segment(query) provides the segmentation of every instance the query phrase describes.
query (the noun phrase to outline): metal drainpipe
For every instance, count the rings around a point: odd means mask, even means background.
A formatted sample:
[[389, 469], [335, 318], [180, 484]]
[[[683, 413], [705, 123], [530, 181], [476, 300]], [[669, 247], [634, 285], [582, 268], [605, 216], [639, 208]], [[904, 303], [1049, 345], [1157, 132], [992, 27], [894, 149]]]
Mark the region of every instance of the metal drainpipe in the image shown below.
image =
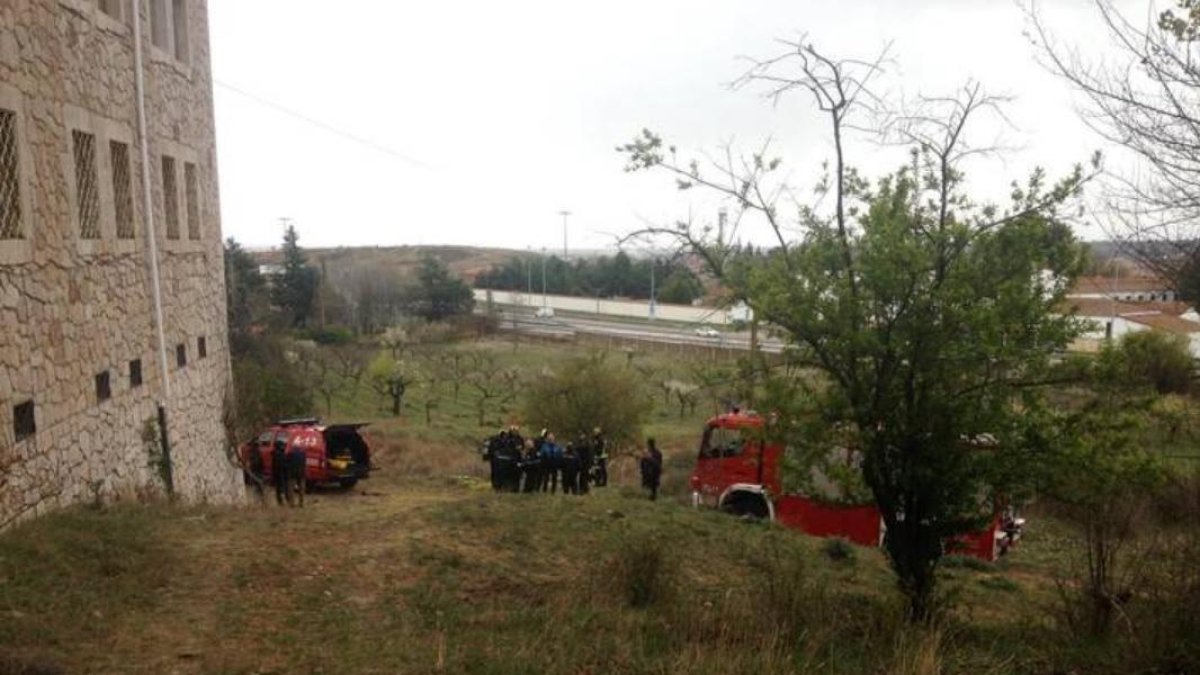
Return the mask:
[[133, 25], [137, 122], [141, 148], [144, 219], [152, 289], [154, 323], [157, 335], [160, 376], [162, 384], [157, 408], [164, 467], [163, 477], [168, 495], [173, 498], [175, 494], [171, 450], [168, 429], [167, 404], [171, 395], [164, 326], [159, 262], [152, 201], [150, 137], [148, 131], [145, 95], [142, 15], [142, 0], [133, 0]]

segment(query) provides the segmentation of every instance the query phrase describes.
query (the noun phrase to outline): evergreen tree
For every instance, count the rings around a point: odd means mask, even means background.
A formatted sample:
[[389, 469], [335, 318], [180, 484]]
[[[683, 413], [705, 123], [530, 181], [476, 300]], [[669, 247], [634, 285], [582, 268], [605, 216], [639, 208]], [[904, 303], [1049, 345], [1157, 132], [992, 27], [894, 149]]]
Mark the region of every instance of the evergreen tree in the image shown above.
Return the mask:
[[275, 305], [281, 312], [287, 324], [295, 329], [307, 326], [312, 316], [314, 301], [319, 281], [317, 271], [308, 265], [303, 249], [298, 244], [299, 236], [294, 226], [290, 225], [285, 230], [282, 250], [283, 256], [283, 270], [274, 281], [272, 292], [272, 298]]

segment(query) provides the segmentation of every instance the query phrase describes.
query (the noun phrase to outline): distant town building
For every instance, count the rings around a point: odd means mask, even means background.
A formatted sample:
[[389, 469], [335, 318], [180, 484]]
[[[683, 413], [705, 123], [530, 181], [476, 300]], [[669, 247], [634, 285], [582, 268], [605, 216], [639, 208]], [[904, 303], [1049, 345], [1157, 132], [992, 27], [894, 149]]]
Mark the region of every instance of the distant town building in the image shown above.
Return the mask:
[[1152, 330], [1181, 335], [1188, 339], [1191, 353], [1196, 357], [1200, 357], [1200, 315], [1185, 302], [1152, 302], [1148, 301], [1131, 303], [1108, 299], [1084, 297], [1068, 299], [1068, 303], [1074, 314], [1086, 321], [1086, 330], [1073, 347], [1084, 352], [1097, 350], [1105, 341], [1118, 339], [1129, 333]]
[[[243, 495], [238, 472], [226, 457], [222, 417], [231, 375], [228, 352], [206, 0], [143, 0], [141, 22], [147, 139], [140, 137], [138, 71], [131, 0], [21, 0], [0, 2], [0, 529], [18, 520], [79, 501], [136, 495], [162, 484], [156, 423], [160, 404], [165, 408], [175, 490], [185, 500], [232, 501]], [[155, 302], [155, 288], [161, 288], [161, 340]]]
[[1165, 281], [1159, 278], [1147, 276], [1107, 277], [1093, 276], [1079, 278], [1068, 296], [1074, 299], [1100, 298], [1112, 299], [1124, 302], [1172, 302], [1176, 300], [1176, 294]]

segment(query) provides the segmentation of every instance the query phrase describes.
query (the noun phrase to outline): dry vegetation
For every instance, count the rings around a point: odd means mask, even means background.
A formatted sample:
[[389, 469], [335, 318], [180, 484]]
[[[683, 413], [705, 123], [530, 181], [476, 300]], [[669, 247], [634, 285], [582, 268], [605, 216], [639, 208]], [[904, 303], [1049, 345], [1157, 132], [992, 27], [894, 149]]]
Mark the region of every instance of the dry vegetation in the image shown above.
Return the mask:
[[[672, 498], [652, 504], [640, 496], [630, 458], [616, 459], [613, 484], [586, 497], [491, 494], [475, 448], [480, 434], [471, 400], [454, 403], [448, 386], [431, 425], [424, 425], [419, 391], [399, 419], [385, 416], [367, 393], [336, 403], [338, 417], [376, 417], [371, 431], [379, 472], [352, 492], [318, 492], [304, 511], [253, 505], [238, 509], [129, 504], [87, 507], [44, 518], [0, 535], [0, 675], [12, 673], [879, 673], [1198, 673], [1195, 603], [1200, 602], [1195, 523], [1200, 512], [1200, 482], [1180, 480], [1142, 516], [1145, 536], [1136, 596], [1125, 600], [1114, 637], [1101, 642], [1072, 630], [1064, 593], [1079, 588], [1079, 536], [1044, 507], [1032, 511], [1028, 538], [1013, 555], [995, 565], [955, 557], [941, 572], [956, 608], [930, 629], [909, 626], [881, 553], [689, 508], [685, 493], [696, 431], [707, 407], [680, 418], [674, 405], [657, 404], [648, 428], [667, 448], [666, 493]], [[495, 342], [472, 346], [503, 356], [504, 364], [532, 373], [570, 357], [571, 349]], [[669, 359], [639, 355], [643, 367], [669, 369]]]

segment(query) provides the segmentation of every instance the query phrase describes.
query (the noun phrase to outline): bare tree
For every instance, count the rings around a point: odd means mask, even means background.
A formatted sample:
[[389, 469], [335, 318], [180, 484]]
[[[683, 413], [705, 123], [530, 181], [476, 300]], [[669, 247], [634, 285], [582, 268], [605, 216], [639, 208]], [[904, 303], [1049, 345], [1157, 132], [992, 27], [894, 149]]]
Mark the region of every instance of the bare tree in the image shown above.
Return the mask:
[[1026, 7], [1033, 39], [1044, 65], [1083, 95], [1082, 119], [1105, 140], [1129, 150], [1145, 172], [1134, 170], [1126, 174], [1109, 173], [1104, 226], [1110, 236], [1122, 244], [1122, 251], [1173, 285], [1176, 291], [1191, 302], [1200, 301], [1200, 62], [1196, 61], [1197, 17], [1191, 13], [1192, 0], [1177, 0], [1183, 16], [1167, 11], [1140, 24], [1120, 13], [1110, 0], [1092, 0], [1097, 13], [1106, 28], [1111, 55], [1107, 60], [1081, 55], [1077, 49], [1059, 44], [1032, 1]]

